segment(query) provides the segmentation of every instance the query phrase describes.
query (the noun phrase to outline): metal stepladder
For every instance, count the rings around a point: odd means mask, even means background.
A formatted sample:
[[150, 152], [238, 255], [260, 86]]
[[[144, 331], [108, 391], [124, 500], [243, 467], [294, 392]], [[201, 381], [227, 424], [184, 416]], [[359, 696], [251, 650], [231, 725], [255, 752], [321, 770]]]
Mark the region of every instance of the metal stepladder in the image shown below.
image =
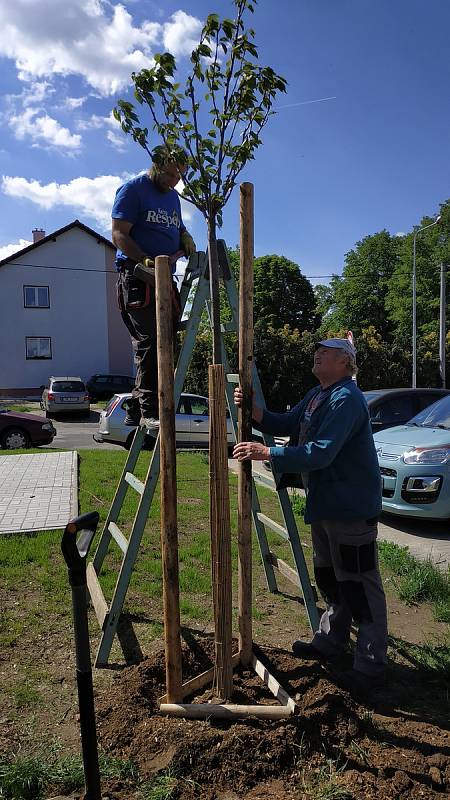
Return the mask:
[[[90, 596], [102, 633], [95, 663], [97, 667], [106, 666], [117, 630], [123, 606], [159, 476], [160, 460], [159, 437], [158, 435], [144, 482], [140, 481], [133, 473], [146, 436], [146, 430], [138, 426], [126, 460], [120, 480], [93, 559], [87, 566], [87, 582]], [[286, 489], [277, 489], [283, 525], [273, 521], [261, 512], [255, 480], [252, 480], [252, 515], [269, 592], [278, 592], [275, 568], [301, 590], [310, 626], [313, 631], [317, 630], [319, 621], [315, 592], [311, 584], [289, 495]], [[208, 261], [207, 254], [200, 252], [190, 258], [181, 290], [181, 305], [184, 310], [192, 302], [187, 320], [182, 325], [185, 329], [185, 336], [178, 360], [174, 380], [175, 408], [178, 403], [193, 350], [202, 312], [206, 306], [210, 318], [209, 298]], [[232, 314], [232, 322], [222, 325], [222, 333], [238, 330], [238, 295], [224, 240], [217, 240], [221, 276]], [[110, 605], [106, 600], [98, 578], [112, 538], [124, 554]], [[131, 486], [140, 496], [129, 540], [119, 528], [117, 522], [127, 491]], [[237, 412], [233, 399], [233, 384], [238, 378], [230, 372], [222, 334], [222, 356], [226, 376], [226, 395], [235, 438], [237, 441]], [[266, 527], [290, 543], [295, 569], [271, 552], [267, 539]], [[253, 383], [256, 400], [263, 408], [265, 404], [257, 369], [253, 366]], [[264, 443], [269, 446], [274, 444], [273, 436], [263, 435]], [[273, 476], [276, 487], [282, 475], [274, 472]], [[198, 278], [198, 282], [192, 298], [193, 282]], [[266, 483], [273, 488], [272, 481]]]

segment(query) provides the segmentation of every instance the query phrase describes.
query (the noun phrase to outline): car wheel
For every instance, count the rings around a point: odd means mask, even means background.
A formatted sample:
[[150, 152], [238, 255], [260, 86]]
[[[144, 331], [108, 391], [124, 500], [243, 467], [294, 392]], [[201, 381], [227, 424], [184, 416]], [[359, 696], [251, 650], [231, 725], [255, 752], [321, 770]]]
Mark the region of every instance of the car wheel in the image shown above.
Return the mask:
[[7, 449], [17, 449], [30, 447], [30, 437], [25, 430], [18, 428], [11, 428], [4, 433], [1, 439], [2, 448]]

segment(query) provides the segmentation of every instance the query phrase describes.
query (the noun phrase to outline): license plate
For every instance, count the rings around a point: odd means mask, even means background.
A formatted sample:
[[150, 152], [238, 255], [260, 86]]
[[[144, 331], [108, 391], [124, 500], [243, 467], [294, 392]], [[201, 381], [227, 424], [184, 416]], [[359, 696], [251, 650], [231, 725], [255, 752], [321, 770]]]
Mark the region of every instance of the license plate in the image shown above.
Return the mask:
[[78, 398], [76, 397], [65, 397], [61, 399], [63, 399], [63, 402], [80, 402]]

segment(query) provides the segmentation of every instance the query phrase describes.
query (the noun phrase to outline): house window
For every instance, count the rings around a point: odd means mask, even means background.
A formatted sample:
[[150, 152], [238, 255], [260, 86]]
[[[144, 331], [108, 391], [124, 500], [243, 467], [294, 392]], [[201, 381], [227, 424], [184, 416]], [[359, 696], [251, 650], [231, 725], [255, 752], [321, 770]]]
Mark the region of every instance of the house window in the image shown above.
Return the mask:
[[24, 286], [24, 307], [29, 308], [49, 308], [49, 286]]
[[51, 337], [26, 337], [26, 359], [52, 359], [51, 348]]

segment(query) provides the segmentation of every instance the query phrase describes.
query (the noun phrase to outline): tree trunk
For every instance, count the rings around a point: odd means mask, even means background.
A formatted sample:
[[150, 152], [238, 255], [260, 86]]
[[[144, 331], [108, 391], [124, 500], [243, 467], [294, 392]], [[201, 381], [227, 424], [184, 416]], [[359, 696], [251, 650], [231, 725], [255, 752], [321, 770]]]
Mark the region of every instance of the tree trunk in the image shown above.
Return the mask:
[[208, 220], [208, 244], [209, 266], [209, 273], [211, 304], [211, 310], [212, 332], [213, 344], [212, 355], [213, 364], [218, 364], [222, 363], [220, 319], [219, 273], [219, 265], [216, 234], [216, 218], [214, 214]]
[[[238, 441], [250, 441], [252, 437], [252, 383], [253, 361], [253, 203], [253, 184], [243, 182], [240, 187], [240, 269], [239, 292], [239, 381], [243, 394], [243, 403], [238, 413]], [[240, 461], [238, 473], [238, 545], [239, 551], [238, 566], [239, 646], [242, 664], [249, 664], [252, 652], [252, 556], [251, 543], [252, 521], [251, 513], [252, 495], [252, 461]]]

